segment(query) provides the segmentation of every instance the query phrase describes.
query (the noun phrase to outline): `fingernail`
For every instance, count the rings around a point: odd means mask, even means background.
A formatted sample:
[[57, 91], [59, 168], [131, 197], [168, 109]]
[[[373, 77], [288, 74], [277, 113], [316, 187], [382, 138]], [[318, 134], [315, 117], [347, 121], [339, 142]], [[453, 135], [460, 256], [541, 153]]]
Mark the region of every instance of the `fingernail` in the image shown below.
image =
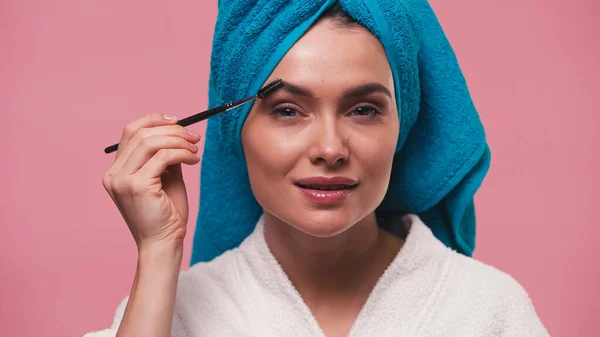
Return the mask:
[[197, 133], [193, 131], [188, 129], [189, 130], [187, 130], [189, 134], [197, 138], [200, 138], [200, 135]]
[[188, 143], [191, 149], [192, 148], [194, 150], [198, 150], [198, 147], [195, 145], [191, 143]]
[[164, 119], [169, 120], [178, 120], [178, 118], [176, 116], [168, 115], [165, 114], [164, 117]]

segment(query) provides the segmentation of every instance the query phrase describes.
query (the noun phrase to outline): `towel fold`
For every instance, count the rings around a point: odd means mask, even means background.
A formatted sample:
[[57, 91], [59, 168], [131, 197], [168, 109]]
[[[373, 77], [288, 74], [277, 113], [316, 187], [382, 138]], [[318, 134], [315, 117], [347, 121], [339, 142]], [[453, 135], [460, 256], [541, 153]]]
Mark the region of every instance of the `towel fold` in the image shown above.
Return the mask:
[[[343, 9], [377, 37], [385, 49], [393, 75], [401, 127], [388, 191], [377, 212], [381, 214], [418, 214], [444, 244], [470, 257], [475, 247], [475, 215], [473, 198], [488, 170], [491, 158], [483, 127], [455, 55], [434, 12], [426, 0], [338, 0]], [[257, 92], [286, 53], [335, 0], [228, 0], [220, 2], [213, 43], [209, 89], [209, 106], [213, 107]], [[194, 236], [191, 264], [211, 260], [225, 251], [238, 246], [253, 230], [263, 211], [251, 191], [241, 141], [241, 130], [252, 105], [247, 105], [212, 118], [208, 122], [201, 172], [200, 205]]]

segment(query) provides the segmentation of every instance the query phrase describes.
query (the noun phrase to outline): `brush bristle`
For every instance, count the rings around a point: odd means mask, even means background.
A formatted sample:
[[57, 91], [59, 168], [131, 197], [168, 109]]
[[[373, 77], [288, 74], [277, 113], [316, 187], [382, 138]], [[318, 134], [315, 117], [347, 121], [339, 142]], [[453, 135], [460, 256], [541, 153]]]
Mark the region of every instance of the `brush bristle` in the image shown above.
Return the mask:
[[263, 99], [267, 97], [276, 91], [284, 85], [283, 80], [282, 82], [281, 78], [270, 83], [265, 86], [258, 92], [257, 97], [261, 99]]

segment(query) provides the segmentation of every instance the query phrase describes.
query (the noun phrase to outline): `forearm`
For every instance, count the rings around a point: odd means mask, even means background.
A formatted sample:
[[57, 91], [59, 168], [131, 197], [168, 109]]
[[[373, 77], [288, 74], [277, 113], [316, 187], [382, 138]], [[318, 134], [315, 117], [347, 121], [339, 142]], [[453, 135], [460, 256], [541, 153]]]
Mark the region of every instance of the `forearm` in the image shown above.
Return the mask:
[[182, 244], [175, 244], [143, 248], [139, 250], [137, 270], [127, 306], [116, 337], [161, 337], [170, 336], [172, 327], [177, 285], [182, 256]]

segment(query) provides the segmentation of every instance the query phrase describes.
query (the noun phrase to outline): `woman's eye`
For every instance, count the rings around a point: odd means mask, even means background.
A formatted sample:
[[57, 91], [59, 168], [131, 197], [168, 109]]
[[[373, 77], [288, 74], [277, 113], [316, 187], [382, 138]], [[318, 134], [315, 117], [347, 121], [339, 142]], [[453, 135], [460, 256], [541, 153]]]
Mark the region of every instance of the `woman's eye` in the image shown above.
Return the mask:
[[298, 111], [296, 109], [289, 107], [282, 107], [274, 110], [273, 113], [274, 114], [277, 116], [284, 117], [295, 117], [298, 115]]
[[382, 114], [381, 113], [380, 111], [373, 107], [367, 106], [362, 106], [364, 107], [359, 107], [355, 109], [351, 112], [352, 115], [363, 116], [372, 117], [378, 115]]

